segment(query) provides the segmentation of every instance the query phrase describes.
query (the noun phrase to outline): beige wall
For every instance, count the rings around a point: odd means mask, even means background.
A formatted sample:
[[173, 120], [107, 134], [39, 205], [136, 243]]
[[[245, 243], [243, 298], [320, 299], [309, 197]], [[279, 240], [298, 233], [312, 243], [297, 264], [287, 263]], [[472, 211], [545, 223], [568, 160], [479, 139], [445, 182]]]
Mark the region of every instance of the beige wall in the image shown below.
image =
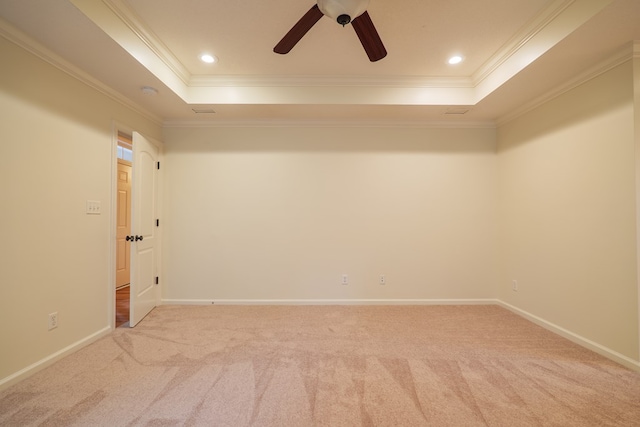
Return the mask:
[[[636, 268], [635, 165], [632, 61], [629, 61], [498, 129], [498, 164], [500, 191], [501, 265], [498, 297], [509, 304], [630, 358], [638, 361], [638, 293]], [[511, 291], [511, 282], [518, 279], [519, 291]]]
[[[483, 129], [291, 128], [165, 128], [166, 181], [164, 210], [166, 218], [163, 264], [165, 268], [162, 293], [165, 301], [222, 300], [262, 301], [267, 300], [319, 300], [472, 299], [493, 297], [496, 278], [496, 187], [495, 130]], [[340, 285], [340, 274], [349, 274], [349, 285]], [[383, 273], [388, 283], [383, 287], [377, 282]]]
[[[0, 251], [0, 385], [21, 370], [108, 328], [113, 314], [108, 309], [113, 287], [109, 282], [111, 185], [112, 175], [112, 119], [159, 138], [160, 128], [102, 94], [0, 37], [0, 56], [2, 60], [0, 80], [0, 190], [2, 207], [0, 211], [1, 238]], [[87, 199], [100, 201], [103, 215], [85, 215], [85, 203]], [[59, 328], [47, 331], [48, 313], [58, 312]]]

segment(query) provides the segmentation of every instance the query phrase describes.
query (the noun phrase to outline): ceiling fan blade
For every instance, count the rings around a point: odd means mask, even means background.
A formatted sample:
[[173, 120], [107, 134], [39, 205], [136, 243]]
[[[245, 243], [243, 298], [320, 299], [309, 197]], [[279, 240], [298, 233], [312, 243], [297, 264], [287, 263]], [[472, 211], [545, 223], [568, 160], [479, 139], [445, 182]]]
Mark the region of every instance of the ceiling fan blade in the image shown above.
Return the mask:
[[316, 4], [300, 19], [273, 49], [275, 53], [284, 54], [289, 52], [302, 38], [318, 21], [323, 15], [317, 4]]
[[377, 61], [383, 58], [388, 54], [379, 35], [367, 11], [364, 12], [364, 13], [356, 18], [351, 22], [354, 29], [371, 62]]

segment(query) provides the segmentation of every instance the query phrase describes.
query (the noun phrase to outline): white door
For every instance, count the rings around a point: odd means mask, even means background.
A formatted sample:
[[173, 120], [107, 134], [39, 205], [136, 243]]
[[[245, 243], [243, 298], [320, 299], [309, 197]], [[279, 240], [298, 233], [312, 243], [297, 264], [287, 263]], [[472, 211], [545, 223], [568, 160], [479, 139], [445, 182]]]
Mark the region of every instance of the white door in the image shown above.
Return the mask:
[[159, 149], [151, 142], [138, 133], [133, 132], [133, 157], [132, 214], [132, 234], [135, 239], [131, 243], [131, 274], [130, 297], [130, 318], [129, 323], [132, 328], [149, 313], [157, 304], [158, 297], [157, 292], [157, 264], [159, 244], [157, 222], [158, 165]]

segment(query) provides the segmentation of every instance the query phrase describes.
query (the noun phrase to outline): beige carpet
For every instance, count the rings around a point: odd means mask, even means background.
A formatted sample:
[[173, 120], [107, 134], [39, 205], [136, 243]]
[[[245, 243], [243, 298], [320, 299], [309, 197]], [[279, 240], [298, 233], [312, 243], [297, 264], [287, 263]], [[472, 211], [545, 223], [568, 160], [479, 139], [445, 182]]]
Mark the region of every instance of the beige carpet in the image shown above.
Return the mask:
[[163, 306], [156, 309], [134, 329], [118, 329], [114, 333], [0, 393], [0, 426], [167, 426], [190, 425], [227, 426], [423, 426], [640, 426], [640, 374], [622, 367], [549, 332], [497, 306]]

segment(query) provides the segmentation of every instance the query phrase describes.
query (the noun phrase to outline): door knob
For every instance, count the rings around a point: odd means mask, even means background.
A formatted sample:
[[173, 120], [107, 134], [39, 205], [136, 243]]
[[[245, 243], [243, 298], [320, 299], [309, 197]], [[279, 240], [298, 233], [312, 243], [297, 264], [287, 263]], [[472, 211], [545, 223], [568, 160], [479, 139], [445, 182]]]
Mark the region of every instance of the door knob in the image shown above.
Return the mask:
[[143, 236], [137, 235], [135, 237], [135, 241], [143, 240]]
[[125, 240], [128, 241], [134, 241], [134, 236], [126, 236]]

